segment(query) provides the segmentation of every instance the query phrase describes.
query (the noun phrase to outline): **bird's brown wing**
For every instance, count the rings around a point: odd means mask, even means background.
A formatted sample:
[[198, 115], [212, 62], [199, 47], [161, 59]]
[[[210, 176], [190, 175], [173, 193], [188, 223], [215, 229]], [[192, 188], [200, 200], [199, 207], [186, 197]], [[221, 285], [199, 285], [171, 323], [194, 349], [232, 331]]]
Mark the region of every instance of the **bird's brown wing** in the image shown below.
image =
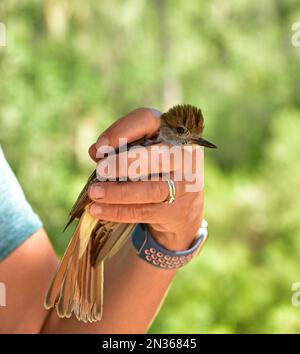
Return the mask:
[[91, 252], [91, 259], [92, 265], [96, 266], [107, 259], [110, 258], [118, 252], [126, 242], [130, 236], [136, 224], [122, 223], [108, 222], [100, 221], [93, 230], [92, 239], [93, 240]]
[[90, 198], [88, 196], [88, 189], [91, 184], [95, 182], [97, 182], [96, 170], [95, 169], [88, 179], [84, 187], [80, 193], [70, 212], [68, 221], [64, 229], [64, 231], [66, 230], [68, 226], [72, 223], [72, 221], [76, 219], [80, 219], [80, 218], [84, 211], [86, 206], [91, 202]]
[[[69, 317], [74, 313], [79, 320], [93, 322], [101, 319], [103, 304], [104, 260], [111, 257], [119, 251], [129, 238], [136, 224], [118, 223], [94, 219], [88, 212], [87, 207], [91, 202], [88, 196], [88, 189], [91, 184], [97, 182], [96, 169], [90, 176], [71, 210], [69, 218], [65, 230], [75, 218], [80, 220], [76, 228], [69, 245], [55, 275], [46, 295], [45, 304], [46, 308], [56, 307], [57, 314], [61, 317]], [[131, 146], [143, 144], [144, 140], [143, 138], [129, 145]]]
[[[80, 218], [83, 213], [85, 208], [91, 201], [89, 197], [88, 196], [88, 189], [91, 184], [97, 182], [97, 174], [95, 169], [88, 179], [84, 187], [77, 198], [70, 212], [68, 221], [63, 231], [65, 231], [70, 224], [71, 224], [73, 220], [77, 219], [81, 219]], [[128, 143], [128, 148], [139, 145], [144, 145], [145, 141], [146, 141], [145, 138], [141, 138], [129, 144]]]

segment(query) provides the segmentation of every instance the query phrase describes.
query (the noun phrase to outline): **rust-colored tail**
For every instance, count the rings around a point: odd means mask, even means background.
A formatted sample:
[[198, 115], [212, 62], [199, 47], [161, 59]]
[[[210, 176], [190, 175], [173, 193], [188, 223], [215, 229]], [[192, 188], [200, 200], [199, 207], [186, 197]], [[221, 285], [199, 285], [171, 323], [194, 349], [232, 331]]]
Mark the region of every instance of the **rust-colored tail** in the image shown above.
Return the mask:
[[69, 317], [74, 313], [79, 321], [92, 322], [100, 320], [102, 315], [103, 293], [103, 261], [92, 265], [91, 258], [92, 239], [90, 236], [96, 220], [92, 221], [87, 211], [87, 214], [83, 215], [78, 225], [63, 257], [46, 295], [45, 302], [45, 307], [48, 309], [55, 307], [59, 317]]

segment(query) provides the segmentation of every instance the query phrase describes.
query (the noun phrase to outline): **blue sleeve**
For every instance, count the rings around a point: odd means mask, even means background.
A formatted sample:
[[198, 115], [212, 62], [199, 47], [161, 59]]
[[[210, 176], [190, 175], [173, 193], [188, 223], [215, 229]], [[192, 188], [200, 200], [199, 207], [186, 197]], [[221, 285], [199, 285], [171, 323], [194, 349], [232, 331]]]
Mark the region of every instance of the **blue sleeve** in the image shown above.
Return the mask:
[[34, 212], [25, 197], [21, 187], [18, 182], [16, 177], [7, 162], [0, 146], [0, 262], [11, 253], [40, 228], [42, 227], [42, 223], [38, 216]]

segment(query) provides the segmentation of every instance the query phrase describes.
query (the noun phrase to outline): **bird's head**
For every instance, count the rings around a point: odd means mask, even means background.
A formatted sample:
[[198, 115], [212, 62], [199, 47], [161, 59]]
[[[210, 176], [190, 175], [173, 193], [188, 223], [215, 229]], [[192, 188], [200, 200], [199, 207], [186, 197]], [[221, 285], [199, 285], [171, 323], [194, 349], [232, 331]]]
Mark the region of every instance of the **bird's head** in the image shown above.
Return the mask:
[[202, 136], [204, 128], [204, 119], [201, 110], [191, 105], [176, 105], [170, 109], [165, 113], [162, 114], [161, 119], [161, 126], [159, 136], [160, 140], [164, 142], [176, 145], [196, 144], [210, 148], [217, 148], [217, 146], [204, 139]]

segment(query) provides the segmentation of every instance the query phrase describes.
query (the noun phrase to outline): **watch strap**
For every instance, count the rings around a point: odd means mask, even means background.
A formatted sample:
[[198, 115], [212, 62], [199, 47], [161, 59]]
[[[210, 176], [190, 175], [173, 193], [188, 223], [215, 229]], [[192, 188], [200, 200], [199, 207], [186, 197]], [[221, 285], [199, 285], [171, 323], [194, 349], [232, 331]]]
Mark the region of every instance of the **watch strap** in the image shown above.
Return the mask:
[[137, 252], [138, 256], [147, 262], [159, 268], [166, 269], [174, 269], [179, 268], [187, 264], [194, 256], [198, 255], [203, 246], [204, 245], [208, 235], [207, 228], [207, 222], [203, 220], [197, 236], [191, 247], [187, 250], [181, 251], [171, 251], [167, 249], [158, 243], [152, 236], [147, 225], [148, 224], [138, 224], [134, 230], [132, 234], [132, 242]]

